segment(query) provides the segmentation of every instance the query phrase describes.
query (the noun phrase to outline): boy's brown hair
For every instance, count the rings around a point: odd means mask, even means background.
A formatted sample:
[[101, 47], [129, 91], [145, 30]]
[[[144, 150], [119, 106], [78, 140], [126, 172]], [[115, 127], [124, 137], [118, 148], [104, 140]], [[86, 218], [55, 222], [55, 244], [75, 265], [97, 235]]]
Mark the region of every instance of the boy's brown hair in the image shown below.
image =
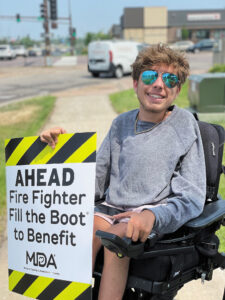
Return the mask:
[[135, 62], [132, 65], [132, 77], [134, 80], [138, 80], [140, 75], [143, 71], [151, 69], [153, 67], [163, 64], [171, 66], [176, 70], [179, 80], [180, 85], [184, 84], [186, 79], [189, 74], [189, 65], [188, 61], [183, 52], [175, 50], [170, 49], [167, 45], [163, 44], [156, 44], [158, 45], [146, 47], [142, 50], [140, 52], [136, 58]]

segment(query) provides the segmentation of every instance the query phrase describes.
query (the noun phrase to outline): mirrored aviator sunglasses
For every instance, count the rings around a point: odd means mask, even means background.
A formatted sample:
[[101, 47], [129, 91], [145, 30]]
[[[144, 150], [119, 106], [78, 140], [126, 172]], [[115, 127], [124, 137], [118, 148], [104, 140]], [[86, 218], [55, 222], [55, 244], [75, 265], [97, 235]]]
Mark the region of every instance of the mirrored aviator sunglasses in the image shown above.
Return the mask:
[[180, 83], [178, 78], [175, 74], [171, 73], [166, 73], [168, 72], [163, 73], [158, 73], [157, 71], [151, 70], [147, 70], [142, 73], [141, 79], [144, 84], [149, 85], [153, 84], [157, 79], [159, 75], [160, 74], [162, 74], [162, 79], [165, 84], [168, 88], [173, 88]]

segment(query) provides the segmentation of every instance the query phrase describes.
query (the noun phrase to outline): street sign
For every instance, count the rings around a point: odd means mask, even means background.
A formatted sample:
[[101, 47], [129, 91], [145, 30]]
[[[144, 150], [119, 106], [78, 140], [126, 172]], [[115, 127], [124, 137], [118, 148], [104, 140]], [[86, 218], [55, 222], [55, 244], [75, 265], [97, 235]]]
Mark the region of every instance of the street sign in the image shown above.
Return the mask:
[[51, 38], [55, 35], [52, 33], [47, 33], [49, 34], [43, 33], [42, 33], [39, 35], [43, 38]]

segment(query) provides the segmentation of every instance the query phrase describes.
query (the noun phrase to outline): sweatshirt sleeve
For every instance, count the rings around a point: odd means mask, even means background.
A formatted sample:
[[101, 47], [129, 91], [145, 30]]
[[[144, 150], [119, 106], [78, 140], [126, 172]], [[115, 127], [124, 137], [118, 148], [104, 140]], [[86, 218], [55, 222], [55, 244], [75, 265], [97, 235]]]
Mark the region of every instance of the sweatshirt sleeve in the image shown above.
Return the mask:
[[104, 195], [109, 185], [110, 171], [110, 164], [111, 160], [110, 153], [110, 140], [111, 128], [110, 130], [105, 138], [102, 143], [97, 153], [96, 164], [96, 171], [95, 192], [95, 199], [96, 201], [102, 198], [103, 198]]
[[180, 169], [174, 172], [171, 182], [171, 197], [168, 198], [166, 204], [159, 205], [151, 208], [156, 217], [154, 228], [155, 231], [161, 233], [168, 233], [176, 231], [180, 227], [188, 221], [200, 215], [203, 210], [206, 194], [206, 175], [204, 154], [201, 137], [197, 127], [197, 139], [193, 143], [189, 150], [183, 158]]

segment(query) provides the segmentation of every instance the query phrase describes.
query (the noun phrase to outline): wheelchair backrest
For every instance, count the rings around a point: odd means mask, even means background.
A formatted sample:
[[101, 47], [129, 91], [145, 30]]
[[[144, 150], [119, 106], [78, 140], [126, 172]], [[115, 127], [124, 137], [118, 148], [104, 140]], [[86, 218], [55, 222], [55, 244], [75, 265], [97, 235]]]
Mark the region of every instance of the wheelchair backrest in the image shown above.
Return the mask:
[[217, 196], [218, 192], [220, 178], [222, 171], [224, 174], [224, 168], [222, 164], [225, 135], [225, 132], [223, 127], [219, 125], [207, 123], [202, 121], [198, 121], [199, 126], [202, 139], [205, 157], [206, 169], [206, 178], [207, 182], [206, 199], [207, 202], [217, 200]]

